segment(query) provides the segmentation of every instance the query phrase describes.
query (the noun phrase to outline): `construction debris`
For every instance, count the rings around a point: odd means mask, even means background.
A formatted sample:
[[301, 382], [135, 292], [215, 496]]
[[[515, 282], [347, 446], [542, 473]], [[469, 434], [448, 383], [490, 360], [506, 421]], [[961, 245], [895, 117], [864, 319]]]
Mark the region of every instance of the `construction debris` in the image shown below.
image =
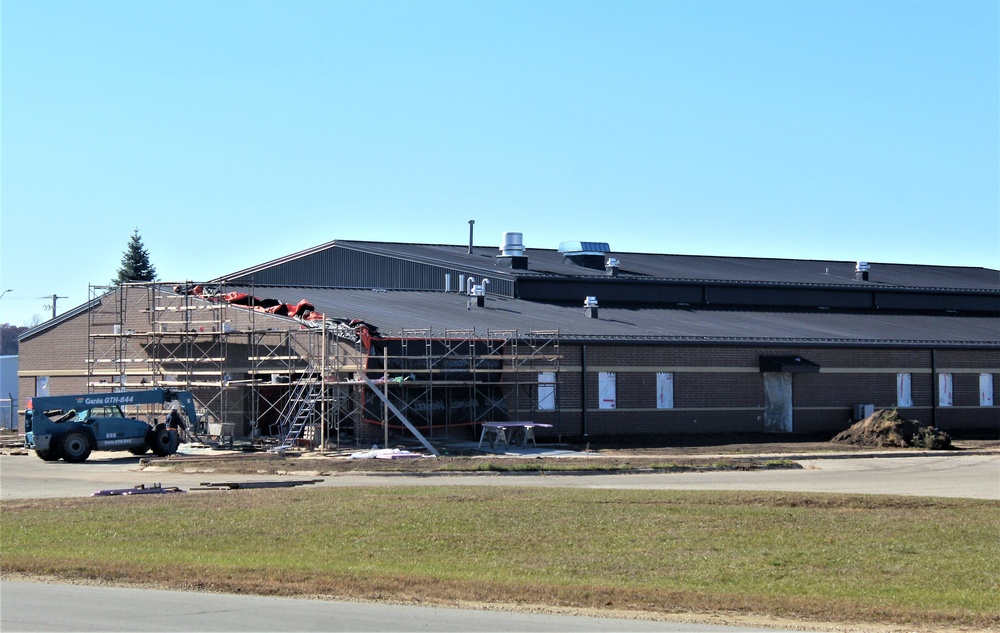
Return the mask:
[[90, 496], [127, 496], [149, 494], [183, 493], [185, 491], [175, 486], [167, 487], [163, 487], [158, 483], [148, 487], [144, 484], [140, 484], [136, 485], [131, 488], [113, 489], [101, 490], [94, 493]]
[[935, 427], [905, 418], [894, 409], [890, 410], [880, 409], [834, 437], [831, 441], [836, 443], [878, 448], [893, 447], [905, 448], [946, 449], [953, 448], [948, 434]]
[[261, 481], [239, 482], [203, 482], [200, 487], [194, 487], [190, 490], [228, 490], [258, 488], [271, 488], [292, 487], [304, 485], [309, 485], [323, 481], [323, 479], [313, 479], [309, 480], [283, 480]]
[[355, 452], [350, 455], [350, 459], [394, 459], [417, 458], [423, 457], [423, 455], [400, 449], [373, 449], [368, 451]]

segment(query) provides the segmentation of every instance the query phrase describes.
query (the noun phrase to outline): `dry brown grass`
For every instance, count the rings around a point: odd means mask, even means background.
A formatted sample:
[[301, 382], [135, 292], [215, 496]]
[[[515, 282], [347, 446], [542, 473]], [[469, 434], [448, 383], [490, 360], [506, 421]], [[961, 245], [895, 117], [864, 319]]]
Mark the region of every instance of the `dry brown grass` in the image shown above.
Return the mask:
[[988, 629], [1000, 625], [1000, 555], [994, 546], [1000, 507], [996, 502], [867, 496], [750, 493], [450, 488], [257, 490], [128, 498], [4, 501], [1, 567], [4, 571], [177, 588], [290, 596], [322, 596], [431, 603], [543, 604], [558, 608], [641, 611], [665, 614], [704, 612], [828, 621]]

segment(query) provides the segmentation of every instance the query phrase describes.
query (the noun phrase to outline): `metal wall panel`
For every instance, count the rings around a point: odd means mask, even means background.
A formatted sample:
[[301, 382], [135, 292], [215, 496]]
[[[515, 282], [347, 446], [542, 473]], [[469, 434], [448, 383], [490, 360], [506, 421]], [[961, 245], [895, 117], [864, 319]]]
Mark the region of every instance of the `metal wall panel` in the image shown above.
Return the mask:
[[[460, 269], [419, 262], [340, 247], [331, 248], [294, 259], [278, 262], [273, 266], [239, 277], [229, 279], [229, 283], [251, 285], [299, 286], [429, 291], [444, 291], [445, 274], [450, 274], [452, 291], [458, 291], [459, 276], [469, 277], [471, 273]], [[488, 276], [490, 280], [487, 289], [488, 294], [510, 297], [514, 295], [514, 283], [512, 279]], [[482, 275], [475, 274], [477, 281], [482, 280]]]

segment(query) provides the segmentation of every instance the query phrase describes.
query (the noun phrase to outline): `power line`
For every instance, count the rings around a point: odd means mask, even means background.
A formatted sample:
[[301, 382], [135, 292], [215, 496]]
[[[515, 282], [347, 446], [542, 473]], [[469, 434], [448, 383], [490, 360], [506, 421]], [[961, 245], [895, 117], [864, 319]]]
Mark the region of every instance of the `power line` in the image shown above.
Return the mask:
[[57, 303], [58, 299], [64, 299], [69, 297], [62, 296], [58, 296], [55, 294], [49, 296], [38, 297], [38, 299], [51, 299], [51, 305], [46, 305], [43, 307], [47, 308], [51, 307], [52, 313], [52, 319], [55, 319], [57, 312]]

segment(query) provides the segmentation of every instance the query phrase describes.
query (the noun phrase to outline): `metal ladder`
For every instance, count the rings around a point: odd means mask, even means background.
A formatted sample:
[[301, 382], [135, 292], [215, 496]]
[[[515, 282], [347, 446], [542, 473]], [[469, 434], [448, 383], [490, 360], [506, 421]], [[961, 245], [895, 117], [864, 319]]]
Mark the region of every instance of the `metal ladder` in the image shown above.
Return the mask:
[[289, 400], [278, 421], [280, 429], [287, 424], [288, 430], [281, 444], [271, 450], [280, 451], [293, 448], [296, 441], [300, 439], [322, 395], [322, 384], [316, 381], [315, 372], [311, 372], [296, 383], [295, 387], [290, 396]]

